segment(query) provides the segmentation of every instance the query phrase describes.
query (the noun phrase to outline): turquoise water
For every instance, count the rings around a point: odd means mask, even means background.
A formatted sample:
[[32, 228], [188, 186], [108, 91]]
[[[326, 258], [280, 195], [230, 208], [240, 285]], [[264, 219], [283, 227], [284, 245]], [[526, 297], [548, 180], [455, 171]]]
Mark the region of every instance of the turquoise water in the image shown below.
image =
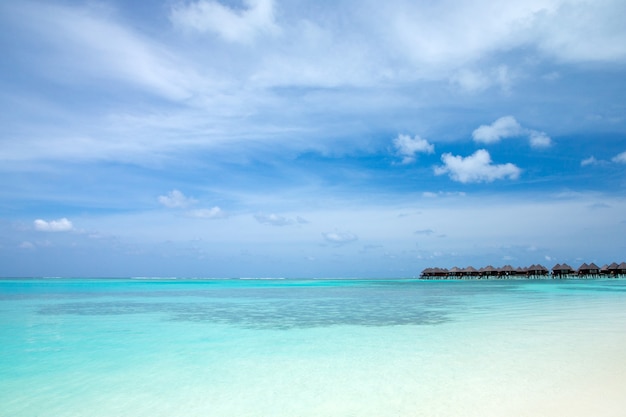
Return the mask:
[[626, 384], [626, 280], [570, 281], [462, 281], [370, 280], [195, 280], [83, 279], [9, 280], [0, 280], [0, 416], [355, 416], [623, 416], [626, 400], [621, 391]]

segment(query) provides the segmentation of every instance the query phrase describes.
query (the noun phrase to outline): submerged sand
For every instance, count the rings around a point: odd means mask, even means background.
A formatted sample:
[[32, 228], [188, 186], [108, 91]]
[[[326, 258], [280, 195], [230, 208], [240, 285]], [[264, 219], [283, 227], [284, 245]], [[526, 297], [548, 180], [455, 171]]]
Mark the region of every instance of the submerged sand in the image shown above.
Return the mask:
[[[15, 417], [50, 416], [189, 417], [332, 417], [336, 416], [381, 417], [622, 417], [626, 408], [626, 290], [617, 283], [554, 284], [469, 283], [396, 283], [373, 283], [273, 284], [192, 284], [154, 284], [154, 290], [123, 283], [113, 285], [106, 294], [98, 287], [80, 287], [81, 294], [61, 292], [41, 298], [6, 297], [0, 317], [7, 331], [1, 335], [0, 413]], [[413, 305], [425, 306], [413, 312], [416, 323], [399, 319]]]

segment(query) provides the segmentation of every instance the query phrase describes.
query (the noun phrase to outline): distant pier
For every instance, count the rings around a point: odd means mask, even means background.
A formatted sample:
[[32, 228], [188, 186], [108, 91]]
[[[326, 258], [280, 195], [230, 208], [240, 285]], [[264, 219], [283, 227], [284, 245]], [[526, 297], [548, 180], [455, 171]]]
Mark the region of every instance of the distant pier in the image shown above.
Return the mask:
[[511, 265], [507, 265], [497, 268], [490, 265], [478, 269], [471, 266], [464, 268], [454, 267], [450, 269], [437, 267], [424, 269], [420, 275], [420, 279], [586, 279], [609, 278], [626, 278], [626, 261], [619, 264], [613, 263], [600, 267], [593, 263], [588, 264], [584, 263], [575, 269], [567, 264], [557, 264], [553, 266], [551, 270], [540, 264], [536, 264], [526, 267], [519, 267], [515, 268]]

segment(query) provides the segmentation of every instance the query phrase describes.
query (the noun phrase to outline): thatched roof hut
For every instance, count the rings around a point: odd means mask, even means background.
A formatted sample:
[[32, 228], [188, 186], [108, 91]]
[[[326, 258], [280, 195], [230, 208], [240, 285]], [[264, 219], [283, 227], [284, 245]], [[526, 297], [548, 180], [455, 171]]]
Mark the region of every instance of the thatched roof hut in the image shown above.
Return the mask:
[[506, 276], [513, 275], [515, 271], [514, 272], [514, 268], [510, 265], [506, 265], [498, 269], [498, 275], [502, 276]]
[[578, 269], [577, 271], [578, 275], [596, 275], [600, 273], [600, 268], [594, 263], [589, 264], [583, 263]]
[[469, 266], [462, 270], [462, 271], [465, 275], [470, 276], [477, 276], [479, 275], [479, 271], [472, 266]]
[[608, 273], [607, 271], [607, 273], [612, 275], [616, 275], [618, 274], [619, 266], [617, 263], [614, 262], [607, 266]]
[[573, 274], [574, 272], [573, 268], [567, 264], [563, 263], [565, 264], [556, 264], [552, 269], [552, 274], [554, 275], [561, 276], [565, 276]]
[[548, 270], [545, 266], [538, 264], [533, 264], [527, 268], [528, 275], [538, 276], [541, 275], [547, 275], [549, 271]]
[[455, 266], [449, 270], [448, 273], [449, 276], [459, 277], [463, 275], [463, 270]]
[[440, 268], [436, 267], [437, 268], [427, 268], [423, 270], [420, 276], [424, 278], [446, 277], [448, 273], [448, 270], [444, 268]]
[[426, 268], [421, 272], [420, 276], [423, 277], [430, 277], [434, 276], [434, 268]]
[[480, 268], [479, 273], [484, 276], [494, 276], [498, 274], [498, 273], [497, 269], [490, 265], [488, 265], [488, 266]]
[[434, 268], [435, 272], [435, 276], [439, 277], [443, 277], [448, 275], [448, 271], [449, 272], [447, 268], [440, 268], [436, 267], [438, 268]]

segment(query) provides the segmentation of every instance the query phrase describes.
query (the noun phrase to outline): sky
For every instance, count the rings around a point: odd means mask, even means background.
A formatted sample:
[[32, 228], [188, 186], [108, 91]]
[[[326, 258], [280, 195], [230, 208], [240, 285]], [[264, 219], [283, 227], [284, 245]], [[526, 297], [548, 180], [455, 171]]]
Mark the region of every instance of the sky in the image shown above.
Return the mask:
[[102, 0], [1, 1], [0, 7], [0, 276], [126, 277], [416, 277], [425, 267], [514, 266], [626, 262], [626, 24], [626, 3], [622, 0], [440, 0], [335, 1], [317, 0]]

